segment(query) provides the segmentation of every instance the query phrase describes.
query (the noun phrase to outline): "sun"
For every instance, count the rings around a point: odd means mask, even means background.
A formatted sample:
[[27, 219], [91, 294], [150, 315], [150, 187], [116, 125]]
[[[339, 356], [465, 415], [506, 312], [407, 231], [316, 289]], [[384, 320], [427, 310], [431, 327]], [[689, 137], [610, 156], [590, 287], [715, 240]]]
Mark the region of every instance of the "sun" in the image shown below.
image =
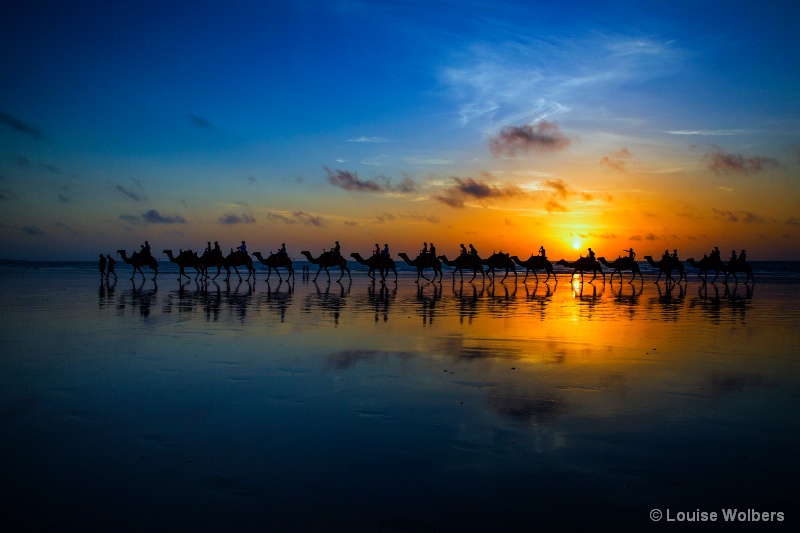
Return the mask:
[[580, 249], [581, 245], [581, 244], [579, 241], [575, 240], [572, 244], [573, 249], [577, 250]]

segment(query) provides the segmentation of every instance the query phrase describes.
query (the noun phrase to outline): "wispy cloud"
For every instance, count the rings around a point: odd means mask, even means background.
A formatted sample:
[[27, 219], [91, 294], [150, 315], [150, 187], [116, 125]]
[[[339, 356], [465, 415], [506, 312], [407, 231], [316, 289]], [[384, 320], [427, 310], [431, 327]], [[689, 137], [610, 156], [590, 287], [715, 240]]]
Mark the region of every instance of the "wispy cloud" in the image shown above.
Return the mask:
[[671, 130], [666, 132], [673, 135], [692, 136], [733, 136], [745, 133], [745, 130], [726, 130]]
[[399, 184], [394, 184], [390, 178], [383, 176], [372, 179], [361, 179], [356, 172], [341, 170], [333, 171], [324, 166], [330, 184], [348, 191], [383, 193], [387, 192], [398, 193], [407, 193], [415, 191], [418, 186], [415, 180], [405, 173]]
[[564, 136], [556, 123], [543, 120], [534, 125], [528, 124], [521, 126], [506, 126], [496, 135], [489, 138], [488, 142], [491, 153], [496, 157], [506, 154], [512, 156], [531, 151], [538, 152], [548, 152], [561, 150], [569, 146], [571, 140]]
[[39, 227], [35, 226], [22, 226], [22, 227], [15, 228], [19, 230], [30, 236], [37, 236], [45, 234]]
[[44, 135], [38, 127], [28, 124], [17, 118], [5, 112], [0, 112], [0, 124], [4, 124], [11, 128], [12, 130], [29, 136], [38, 141], [44, 140]]
[[195, 126], [202, 129], [215, 129], [214, 125], [207, 119], [203, 117], [196, 115], [192, 113], [187, 113], [187, 116], [191, 123]]
[[249, 224], [255, 223], [257, 221], [254, 217], [247, 214], [238, 215], [231, 213], [227, 213], [217, 220], [221, 224], [226, 225]]
[[348, 142], [361, 143], [373, 143], [378, 144], [387, 143], [391, 141], [387, 138], [379, 137], [374, 137], [362, 136], [360, 137], [351, 139], [347, 139]]
[[127, 222], [135, 225], [142, 224], [183, 224], [187, 222], [181, 215], [164, 215], [154, 209], [152, 209], [137, 215], [123, 214], [119, 218]]
[[658, 240], [658, 238], [655, 234], [651, 233], [647, 233], [643, 235], [634, 235], [630, 237], [629, 236], [629, 240], [636, 241], [653, 241]]
[[743, 210], [734, 211], [724, 210], [720, 210], [713, 208], [712, 212], [716, 218], [733, 223], [741, 223], [748, 224], [757, 223], [759, 224], [767, 221], [761, 216], [751, 211]]
[[780, 167], [781, 165], [777, 159], [759, 156], [746, 157], [739, 154], [728, 153], [724, 151], [718, 146], [712, 145], [713, 151], [703, 154], [702, 158], [705, 162], [710, 170], [716, 174], [729, 174], [733, 173], [746, 175], [757, 174], [768, 169]]
[[133, 201], [138, 202], [143, 201], [148, 199], [146, 197], [128, 189], [119, 184], [116, 186], [116, 190]]
[[615, 153], [602, 157], [599, 163], [603, 166], [622, 172], [626, 171], [627, 162], [632, 156], [631, 152], [626, 148], [624, 147]]
[[324, 219], [320, 216], [298, 210], [291, 212], [267, 212], [266, 216], [269, 221], [275, 221], [290, 224], [300, 223], [317, 227], [324, 226]]

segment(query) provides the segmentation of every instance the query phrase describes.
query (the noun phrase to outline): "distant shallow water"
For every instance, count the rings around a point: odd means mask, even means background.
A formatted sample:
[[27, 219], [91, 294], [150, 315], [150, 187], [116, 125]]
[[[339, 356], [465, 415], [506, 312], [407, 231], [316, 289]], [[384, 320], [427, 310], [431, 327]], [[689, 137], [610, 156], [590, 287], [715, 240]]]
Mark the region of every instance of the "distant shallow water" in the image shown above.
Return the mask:
[[397, 283], [371, 283], [362, 270], [338, 284], [321, 274], [316, 283], [297, 274], [294, 282], [265, 281], [261, 271], [256, 282], [177, 282], [177, 269], [164, 268], [155, 284], [119, 267], [117, 283], [100, 283], [94, 263], [42, 264], [32, 268], [0, 267], [0, 348], [0, 420], [3, 487], [14, 520], [30, 529], [423, 531], [587, 528], [605, 524], [641, 529], [651, 527], [650, 511], [719, 511], [727, 507], [785, 512], [796, 524], [800, 398], [800, 283], [793, 276], [797, 264], [756, 267], [756, 284], [703, 284], [696, 279], [668, 289], [649, 272], [644, 282], [572, 283], [562, 274], [557, 282], [454, 283], [447, 272], [442, 283], [415, 283], [416, 274], [403, 270]]

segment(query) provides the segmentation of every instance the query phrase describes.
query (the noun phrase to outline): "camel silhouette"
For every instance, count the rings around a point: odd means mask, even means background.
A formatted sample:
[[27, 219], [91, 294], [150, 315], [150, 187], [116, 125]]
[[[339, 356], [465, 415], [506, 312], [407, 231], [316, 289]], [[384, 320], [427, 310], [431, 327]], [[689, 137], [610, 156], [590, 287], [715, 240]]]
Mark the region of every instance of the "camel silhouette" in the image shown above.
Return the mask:
[[345, 271], [347, 272], [349, 278], [353, 280], [349, 269], [347, 266], [345, 258], [341, 256], [335, 257], [333, 251], [326, 251], [317, 258], [314, 258], [309, 251], [301, 251], [301, 253], [310, 263], [318, 265], [319, 267], [318, 271], [313, 281], [315, 282], [320, 272], [324, 269], [328, 277], [328, 281], [330, 281], [329, 267], [339, 267], [341, 271], [340, 278], [336, 281], [340, 281], [344, 275]]
[[530, 258], [525, 261], [521, 261], [517, 256], [511, 256], [510, 259], [520, 266], [526, 268], [525, 278], [522, 283], [526, 282], [529, 272], [533, 272], [537, 283], [538, 283], [538, 278], [536, 270], [540, 269], [544, 269], [547, 273], [546, 283], [551, 275], [557, 280], [553, 268], [552, 264], [547, 258], [532, 254]]
[[510, 259], [510, 255], [507, 253], [498, 252], [493, 254], [488, 258], [482, 260], [482, 263], [488, 267], [487, 271], [487, 275], [490, 275], [492, 283], [494, 282], [495, 274], [495, 270], [505, 270], [505, 274], [501, 281], [501, 284], [507, 277], [510, 270], [514, 272], [516, 282], [517, 274], [514, 261]]
[[255, 270], [253, 266], [252, 260], [248, 254], [237, 251], [232, 251], [228, 256], [223, 257], [221, 253], [212, 251], [206, 251], [201, 258], [201, 264], [206, 272], [206, 277], [208, 277], [208, 268], [217, 267], [217, 273], [212, 279], [216, 279], [221, 272], [221, 268], [225, 268], [226, 272], [225, 282], [230, 281], [230, 269], [232, 266], [241, 282], [242, 278], [238, 270], [238, 266], [245, 266], [249, 272], [247, 278], [248, 282], [251, 276], [255, 277]]
[[728, 279], [728, 275], [733, 275], [736, 283], [738, 284], [738, 277], [736, 276], [736, 272], [744, 272], [746, 276], [745, 284], [749, 281], [754, 281], [752, 270], [751, 266], [745, 260], [739, 259], [734, 260], [730, 260], [727, 265], [726, 274], [726, 284]]
[[724, 273], [727, 281], [727, 270], [726, 266], [722, 261], [707, 256], [703, 258], [698, 262], [693, 258], [686, 259], [688, 264], [694, 268], [699, 269], [698, 277], [702, 278], [704, 283], [706, 283], [709, 271], [714, 271], [715, 275], [712, 284], [716, 282], [720, 272]]
[[593, 277], [589, 283], [593, 282], [598, 272], [602, 274], [604, 284], [605, 282], [605, 274], [603, 271], [599, 262], [589, 257], [582, 257], [577, 260], [571, 262], [564, 259], [561, 259], [555, 263], [568, 268], [574, 268], [571, 278], [576, 273], [580, 272], [581, 278], [581, 282], [583, 282], [583, 276], [584, 272], [593, 272]]
[[[423, 256], [421, 255], [411, 261], [406, 253], [399, 253], [398, 256], [402, 258], [407, 264], [416, 268], [418, 275], [416, 281], [418, 284], [420, 277], [421, 277], [427, 281], [435, 281], [438, 274], [440, 281], [441, 281], [442, 276], [441, 263], [438, 258], [430, 254]], [[425, 277], [423, 272], [425, 268], [431, 268], [434, 272], [433, 278], [429, 280]]]
[[278, 268], [284, 268], [288, 271], [287, 278], [292, 277], [294, 280], [294, 271], [291, 259], [287, 255], [279, 254], [271, 254], [265, 260], [263, 257], [261, 252], [254, 252], [252, 255], [257, 258], [260, 263], [268, 267], [268, 274], [265, 280], [269, 280], [273, 268], [281, 281], [282, 281], [282, 277], [279, 272]]
[[179, 275], [178, 280], [181, 280], [183, 276], [190, 278], [189, 274], [185, 274], [185, 268], [195, 268], [197, 272], [195, 279], [203, 273], [202, 266], [200, 262], [200, 258], [195, 253], [190, 250], [184, 251], [180, 251], [178, 256], [174, 257], [171, 249], [163, 250], [163, 252], [171, 262], [177, 264], [179, 268]]
[[622, 281], [622, 271], [632, 270], [633, 274], [632, 278], [628, 283], [633, 283], [637, 274], [638, 274], [643, 283], [643, 277], [638, 263], [632, 257], [619, 257], [610, 263], [603, 257], [599, 257], [598, 261], [606, 267], [613, 269], [609, 281], [613, 283], [613, 277], [615, 273], [619, 273], [620, 281]]
[[464, 270], [473, 270], [473, 277], [468, 281], [472, 283], [479, 271], [485, 281], [485, 274], [483, 268], [483, 264], [479, 258], [474, 258], [471, 256], [462, 254], [454, 260], [450, 260], [444, 255], [438, 256], [438, 258], [445, 266], [454, 267], [453, 273], [453, 280], [454, 282], [456, 272], [460, 272], [461, 278], [463, 282], [463, 274]]
[[398, 278], [395, 261], [390, 257], [383, 254], [371, 255], [368, 259], [364, 259], [358, 252], [350, 254], [358, 263], [369, 267], [368, 276], [375, 282], [375, 276], [374, 274], [377, 270], [381, 276], [381, 282], [384, 282], [386, 276], [391, 269], [395, 274], [395, 282]]
[[145, 278], [145, 275], [143, 274], [142, 267], [150, 267], [154, 272], [153, 279], [155, 282], [158, 272], [158, 265], [156, 260], [150, 255], [145, 256], [139, 252], [134, 252], [130, 258], [127, 255], [126, 251], [122, 249], [116, 251], [125, 263], [132, 265], [134, 269], [133, 274], [130, 279], [133, 280], [137, 271]]
[[678, 284], [682, 280], [686, 281], [685, 267], [681, 261], [672, 257], [663, 258], [659, 261], [655, 262], [652, 257], [653, 256], [643, 256], [650, 266], [659, 270], [659, 274], [655, 283], [658, 283], [662, 274], [665, 274], [667, 280], [671, 282], [676, 281], [672, 278], [671, 273], [673, 270], [678, 271], [679, 275]]

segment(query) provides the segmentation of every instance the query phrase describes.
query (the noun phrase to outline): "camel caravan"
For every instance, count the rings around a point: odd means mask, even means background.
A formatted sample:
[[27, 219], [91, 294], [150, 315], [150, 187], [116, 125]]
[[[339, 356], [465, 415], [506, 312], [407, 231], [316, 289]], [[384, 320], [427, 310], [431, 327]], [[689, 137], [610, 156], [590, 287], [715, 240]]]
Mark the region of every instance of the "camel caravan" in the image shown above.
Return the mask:
[[[445, 267], [451, 269], [452, 281], [458, 276], [463, 283], [465, 271], [471, 284], [479, 274], [483, 283], [487, 278], [492, 284], [502, 271], [501, 284], [512, 274], [517, 282], [522, 268], [525, 270], [522, 282], [527, 283], [529, 274], [533, 274], [536, 283], [540, 282], [539, 273], [546, 274], [544, 284], [552, 278], [557, 283], [555, 265], [567, 270], [571, 280], [577, 274], [583, 283], [585, 274], [591, 273], [590, 284], [600, 275], [605, 283], [608, 270], [611, 283], [617, 274], [622, 283], [623, 272], [631, 272], [629, 283], [644, 279], [633, 249], [624, 250], [627, 254], [610, 261], [603, 257], [597, 257], [590, 247], [587, 255], [572, 261], [561, 259], [552, 263], [547, 257], [543, 246], [526, 260], [500, 251], [482, 259], [471, 243], [468, 248], [461, 244], [459, 255], [453, 259], [436, 254], [435, 245], [426, 243], [413, 260], [407, 253], [401, 252], [396, 255], [417, 273], [416, 281], [442, 282]], [[224, 268], [226, 273], [224, 281], [229, 282], [232, 268], [239, 280], [244, 281], [238, 267], [246, 267], [247, 273], [245, 280], [255, 279], [256, 273], [253, 258], [267, 268], [267, 282], [274, 271], [281, 283], [284, 279], [281, 271], [285, 271], [286, 279], [294, 279], [294, 265], [283, 243], [278, 252], [269, 254], [266, 258], [261, 252], [248, 253], [245, 240], [241, 245], [224, 255], [217, 242], [208, 244], [201, 256], [191, 250], [180, 250], [176, 256], [169, 248], [162, 252], [170, 262], [179, 267], [178, 279], [192, 279], [186, 270], [195, 269], [194, 279], [215, 280]], [[751, 266], [747, 263], [745, 249], [738, 254], [734, 250], [728, 262], [722, 260], [717, 246], [697, 262], [693, 257], [685, 261], [705, 284], [710, 272], [715, 273], [711, 283], [715, 283], [722, 273], [726, 285], [731, 275], [739, 283], [738, 273], [745, 273], [745, 283], [754, 282]], [[382, 284], [392, 272], [396, 283], [398, 279], [397, 264], [390, 254], [388, 244], [381, 248], [377, 243], [375, 249], [366, 257], [355, 251], [348, 255], [354, 262], [367, 267], [367, 276], [375, 282], [379, 276]], [[338, 282], [346, 275], [352, 280], [350, 269], [337, 240], [335, 246], [316, 257], [306, 249], [300, 253], [309, 264], [318, 268], [313, 280], [316, 281], [323, 270], [331, 281], [330, 269], [340, 271]], [[644, 256], [645, 261], [658, 274], [655, 283], [659, 283], [663, 275], [667, 284], [688, 282], [685, 263], [678, 258], [677, 250], [666, 250], [658, 261], [649, 255]], [[158, 273], [158, 262], [151, 253], [149, 244], [146, 240], [140, 250], [128, 255], [124, 248], [117, 251], [122, 260], [133, 267], [132, 281], [139, 272], [144, 280], [143, 267], [152, 270], [154, 281]], [[107, 262], [101, 253], [101, 276], [113, 274], [113, 262], [109, 255], [108, 272], [104, 272]], [[304, 265], [302, 274], [310, 276], [308, 267]], [[425, 276], [428, 271], [432, 272], [431, 278]]]

